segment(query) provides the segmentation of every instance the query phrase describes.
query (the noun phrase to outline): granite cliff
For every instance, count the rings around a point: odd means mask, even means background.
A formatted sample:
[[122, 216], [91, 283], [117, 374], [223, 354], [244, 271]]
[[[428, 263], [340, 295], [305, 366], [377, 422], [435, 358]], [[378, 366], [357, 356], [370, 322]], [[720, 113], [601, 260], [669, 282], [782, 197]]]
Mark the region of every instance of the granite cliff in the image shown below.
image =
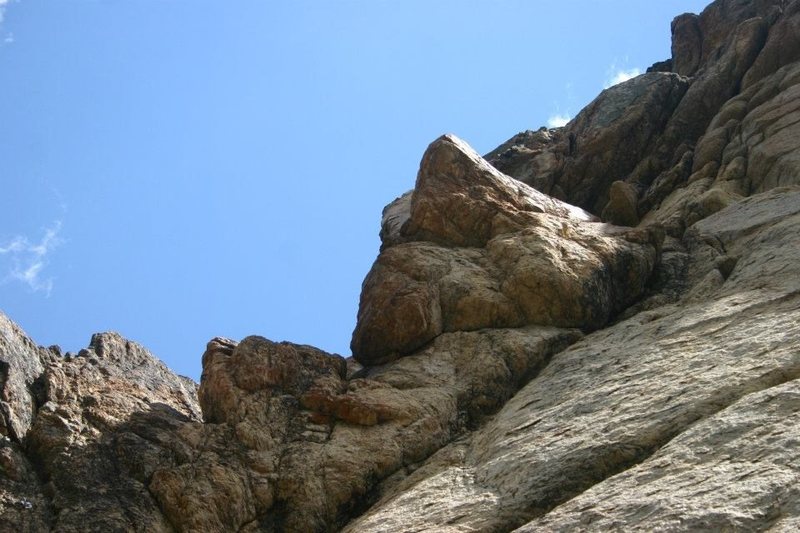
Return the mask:
[[605, 90], [564, 128], [520, 132], [483, 158], [452, 134], [436, 139], [423, 155], [415, 187], [383, 210], [380, 254], [364, 281], [350, 359], [305, 346], [251, 336], [240, 341], [212, 338], [204, 354], [201, 384], [175, 375], [144, 348], [113, 333], [96, 334], [78, 355], [38, 346], [6, 316], [0, 314], [0, 531], [346, 531], [797, 530], [800, 526], [800, 30], [800, 0], [716, 0], [699, 15], [683, 14], [672, 22], [672, 57], [633, 79]]

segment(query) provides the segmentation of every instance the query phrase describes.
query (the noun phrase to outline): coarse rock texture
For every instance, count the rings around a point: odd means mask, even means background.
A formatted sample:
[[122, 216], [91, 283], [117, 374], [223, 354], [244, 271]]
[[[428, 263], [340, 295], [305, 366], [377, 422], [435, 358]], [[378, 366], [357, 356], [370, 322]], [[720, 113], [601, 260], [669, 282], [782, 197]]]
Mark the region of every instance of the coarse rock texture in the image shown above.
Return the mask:
[[47, 498], [42, 493], [43, 487], [30, 460], [25, 454], [21, 443], [30, 428], [41, 400], [40, 377], [45, 366], [54, 354], [38, 346], [26, 336], [21, 329], [4, 315], [0, 313], [0, 514], [0, 531], [46, 531], [50, 521]]
[[[541, 517], [527, 526], [528, 530], [596, 527], [597, 531], [613, 527], [704, 529], [746, 528], [761, 520], [798, 520], [792, 497], [800, 470], [792, 445], [800, 436], [800, 429], [786, 420], [760, 428], [761, 409], [777, 409], [763, 399], [797, 390], [800, 373], [800, 239], [800, 189], [775, 191], [734, 205], [695, 225], [685, 239], [693, 258], [687, 274], [695, 283], [681, 302], [640, 314], [587, 337], [560, 353], [489, 422], [465, 440], [436, 456], [399, 490], [389, 494], [366, 515], [349, 526], [349, 531], [506, 531]], [[736, 438], [748, 454], [741, 458], [733, 449], [717, 446]], [[729, 508], [731, 493], [749, 505], [744, 509]], [[733, 418], [744, 430], [732, 435], [723, 431]], [[685, 471], [685, 461], [694, 461], [709, 470]], [[688, 488], [679, 491], [669, 477], [684, 479]], [[787, 417], [796, 416], [797, 399], [788, 404]], [[720, 268], [728, 258], [736, 258], [732, 270]], [[758, 456], [772, 457], [761, 465]], [[685, 447], [697, 442], [691, 453]]]
[[[690, 178], [699, 179], [698, 171], [716, 175], [721, 157], [712, 160], [694, 151], [710, 133], [723, 149], [729, 139], [709, 130], [725, 126], [735, 108], [725, 106], [745, 94], [756, 95], [758, 86], [776, 90], [781, 83], [767, 77], [784, 67], [796, 64], [800, 50], [798, 3], [784, 0], [717, 0], [699, 15], [683, 14], [673, 21], [673, 58], [648, 73], [607, 89], [563, 128], [536, 131], [537, 144], [531, 149], [531, 134], [519, 134], [487, 155], [487, 159], [499, 169], [541, 191], [601, 215], [609, 205], [611, 184], [623, 180], [636, 190], [639, 201], [638, 216], [642, 217], [659, 204], [678, 186], [685, 185]], [[729, 124], [724, 135], [736, 141], [738, 124]], [[682, 201], [680, 218], [687, 215], [688, 207]], [[706, 191], [693, 191], [686, 196], [695, 198]], [[746, 159], [737, 163], [747, 169]], [[702, 161], [692, 166], [692, 158]], [[538, 161], [551, 161], [546, 166]]]
[[0, 447], [0, 507], [0, 530], [39, 531], [50, 529], [61, 531], [112, 530], [169, 531], [169, 527], [145, 483], [149, 471], [162, 462], [171, 462], [170, 454], [178, 452], [172, 444], [174, 430], [181, 422], [199, 418], [195, 386], [190, 380], [176, 376], [143, 348], [112, 333], [94, 335], [89, 347], [76, 356], [61, 357], [57, 350], [46, 351], [39, 348], [15, 325], [3, 315], [4, 341], [0, 358], [6, 361], [15, 357], [39, 355], [40, 366], [11, 365], [6, 382], [30, 382], [33, 402], [24, 406], [29, 409], [30, 422], [26, 433], [7, 437]]
[[44, 367], [57, 353], [57, 349], [52, 353], [38, 346], [29, 339], [20, 328], [4, 315], [0, 315], [0, 434], [15, 440], [21, 440], [29, 429], [33, 419], [37, 404], [36, 389], [40, 388], [36, 379], [42, 374]]
[[[462, 141], [449, 134], [433, 142], [424, 154], [413, 195], [401, 197], [387, 208], [383, 224], [384, 248], [363, 285], [357, 325], [351, 346], [356, 359], [363, 364], [382, 364], [417, 350], [444, 332], [516, 327], [533, 324], [590, 330], [604, 326], [614, 314], [628, 306], [642, 293], [656, 263], [663, 235], [655, 227], [644, 230], [628, 230], [600, 222], [584, 211], [547, 196], [498, 172]], [[405, 218], [398, 215], [403, 206], [410, 210]], [[406, 220], [399, 228], [395, 221]]]
[[[654, 148], [675, 109], [680, 103], [689, 86], [689, 80], [674, 73], [651, 72], [605, 90], [564, 128], [538, 132], [538, 136], [552, 139], [546, 148], [529, 152], [516, 144], [499, 154], [494, 151], [487, 155], [488, 161], [503, 171], [541, 191], [599, 215], [608, 201], [608, 191], [612, 182], [625, 179]], [[518, 135], [504, 145], [525, 141]], [[508, 152], [516, 153], [516, 157], [506, 157]]]
[[384, 531], [792, 531], [800, 528], [800, 423], [800, 0], [716, 0], [699, 15], [683, 14], [672, 22], [672, 58], [653, 65], [646, 74], [605, 90], [564, 128], [527, 130], [482, 158], [454, 135], [437, 138], [423, 155], [415, 188], [388, 205], [382, 214], [380, 254], [364, 281], [350, 359], [306, 346], [251, 336], [239, 341], [215, 337], [206, 347], [200, 386], [171, 372], [144, 348], [113, 333], [97, 334], [77, 356], [37, 346], [15, 323], [0, 313], [0, 531], [264, 531], [269, 532]]
[[271, 342], [261, 337], [249, 337], [239, 343], [215, 338], [206, 350], [200, 399], [206, 424], [194, 424], [192, 429], [199, 434], [195, 455], [172, 467], [156, 471], [149, 486], [172, 524], [181, 530], [260, 530], [321, 531], [335, 527], [376, 499], [382, 491], [452, 439], [500, 407], [557, 352], [581, 337], [578, 331], [531, 327], [523, 329], [496, 330], [442, 335], [427, 349], [388, 366], [366, 368], [347, 380], [345, 359], [307, 346]]

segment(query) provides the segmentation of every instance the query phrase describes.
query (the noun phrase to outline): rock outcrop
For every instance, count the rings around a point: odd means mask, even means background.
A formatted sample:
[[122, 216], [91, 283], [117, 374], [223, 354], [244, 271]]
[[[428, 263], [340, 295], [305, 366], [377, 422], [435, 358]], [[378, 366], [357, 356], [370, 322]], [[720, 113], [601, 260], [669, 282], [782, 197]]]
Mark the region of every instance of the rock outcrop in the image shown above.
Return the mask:
[[[800, 279], [797, 261], [800, 239], [795, 231], [800, 219], [800, 189], [794, 188], [752, 197], [696, 224], [685, 238], [692, 260], [685, 274], [694, 282], [682, 301], [645, 312], [588, 336], [554, 357], [546, 369], [513, 397], [493, 419], [466, 439], [442, 451], [351, 527], [351, 531], [444, 530], [508, 531], [532, 521], [522, 530], [584, 529], [751, 529], [768, 515], [792, 520], [792, 498], [800, 469], [791, 459], [791, 441], [800, 435], [790, 421], [797, 414], [792, 406], [781, 421], [770, 398], [774, 394], [789, 398], [800, 393]], [[734, 493], [746, 506], [725, 514]], [[741, 433], [724, 433], [733, 420], [743, 428]], [[761, 417], [772, 421], [762, 428]]]
[[16, 385], [16, 391], [28, 390], [29, 397], [23, 405], [31, 417], [24, 435], [13, 433], [5, 438], [0, 448], [0, 529], [11, 531], [67, 531], [106, 530], [170, 531], [170, 527], [146, 485], [154, 469], [173, 460], [173, 455], [190, 454], [190, 448], [175, 446], [176, 430], [184, 421], [200, 419], [195, 384], [190, 380], [176, 376], [143, 348], [112, 333], [93, 335], [90, 345], [76, 356], [61, 356], [56, 349], [48, 350], [37, 348], [21, 330], [2, 315], [4, 340], [0, 357], [8, 370], [4, 383]]
[[[395, 231], [384, 231], [384, 247], [363, 285], [357, 325], [351, 346], [355, 357], [362, 364], [382, 364], [412, 352], [444, 332], [516, 327], [533, 324], [590, 330], [599, 328], [641, 294], [656, 262], [663, 235], [655, 229], [631, 230], [600, 223], [588, 213], [547, 196], [496, 171], [462, 141], [452, 136], [445, 136], [432, 143], [424, 155], [413, 194], [402, 197], [388, 208], [384, 228], [394, 225]], [[403, 207], [409, 208], [401, 227], [394, 223]]]
[[201, 384], [175, 375], [144, 348], [113, 333], [97, 334], [77, 356], [38, 346], [0, 313], [0, 531], [418, 531], [795, 530], [800, 525], [798, 443], [800, 439], [800, 92], [800, 0], [717, 0], [699, 15], [683, 14], [673, 21], [672, 59], [655, 64], [648, 73], [606, 90], [565, 127], [522, 132], [482, 158], [454, 135], [434, 140], [422, 158], [415, 188], [388, 205], [381, 220], [381, 252], [364, 281], [350, 359], [306, 346], [251, 336], [239, 341], [214, 338], [204, 352]]

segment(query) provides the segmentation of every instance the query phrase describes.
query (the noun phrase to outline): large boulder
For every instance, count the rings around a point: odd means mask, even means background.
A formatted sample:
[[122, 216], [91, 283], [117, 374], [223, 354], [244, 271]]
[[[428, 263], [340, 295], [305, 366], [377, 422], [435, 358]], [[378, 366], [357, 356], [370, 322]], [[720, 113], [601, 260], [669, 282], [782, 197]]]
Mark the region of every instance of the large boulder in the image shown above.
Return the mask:
[[591, 330], [604, 326], [611, 317], [632, 303], [641, 294], [657, 260], [660, 237], [658, 230], [632, 231], [601, 223], [584, 211], [547, 196], [500, 173], [455, 136], [444, 136], [431, 144], [422, 159], [416, 187], [409, 200], [401, 198], [386, 211], [394, 214], [404, 202], [410, 208], [398, 236], [387, 230], [382, 234], [398, 244], [384, 248], [363, 284], [358, 319], [351, 346], [356, 360], [365, 365], [381, 364], [414, 351], [445, 332], [511, 327], [534, 324]]

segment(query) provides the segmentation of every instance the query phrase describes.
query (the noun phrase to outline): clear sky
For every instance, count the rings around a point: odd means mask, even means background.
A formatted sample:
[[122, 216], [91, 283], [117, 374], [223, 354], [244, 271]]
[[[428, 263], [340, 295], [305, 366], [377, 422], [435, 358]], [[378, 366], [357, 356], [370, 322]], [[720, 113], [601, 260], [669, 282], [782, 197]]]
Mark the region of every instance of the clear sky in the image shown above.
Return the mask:
[[339, 1], [75, 0], [0, 0], [0, 157], [3, 187], [0, 196], [0, 307], [39, 343], [75, 351], [87, 345], [92, 332], [114, 330], [146, 346], [179, 373], [198, 379], [205, 343], [215, 335], [239, 339], [251, 334], [312, 345], [347, 356], [362, 281], [376, 255], [382, 206], [413, 186], [419, 160], [428, 143], [443, 133], [453, 132], [484, 154], [517, 132], [570, 118], [609, 84], [670, 56], [670, 20], [684, 11], [700, 12], [706, 1], [518, 1], [343, 0]]

